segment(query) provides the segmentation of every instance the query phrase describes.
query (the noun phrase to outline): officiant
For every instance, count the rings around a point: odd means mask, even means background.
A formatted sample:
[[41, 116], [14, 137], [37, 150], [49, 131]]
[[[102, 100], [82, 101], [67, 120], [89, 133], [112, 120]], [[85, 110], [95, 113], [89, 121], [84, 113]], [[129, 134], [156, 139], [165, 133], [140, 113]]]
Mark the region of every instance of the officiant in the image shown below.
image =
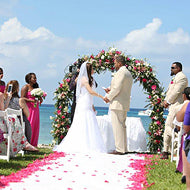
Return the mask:
[[83, 59], [78, 59], [76, 63], [77, 67], [76, 68], [78, 69], [73, 71], [73, 66], [70, 66], [69, 68], [69, 72], [74, 73], [72, 78], [71, 79], [71, 83], [70, 81], [69, 87], [70, 91], [74, 91], [73, 94], [73, 101], [71, 107], [71, 125], [73, 120], [76, 104], [76, 85], [78, 76], [80, 69], [81, 66], [84, 61]]

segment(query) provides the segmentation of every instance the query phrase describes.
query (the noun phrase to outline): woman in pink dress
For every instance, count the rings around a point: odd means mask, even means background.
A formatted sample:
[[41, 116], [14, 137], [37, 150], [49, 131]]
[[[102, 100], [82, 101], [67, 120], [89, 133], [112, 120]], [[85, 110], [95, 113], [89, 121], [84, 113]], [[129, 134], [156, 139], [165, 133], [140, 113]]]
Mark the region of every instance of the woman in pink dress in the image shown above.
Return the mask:
[[1, 80], [3, 77], [3, 70], [4, 69], [0, 68], [0, 94], [3, 93], [4, 93], [5, 87], [5, 82]]
[[[39, 113], [39, 104], [37, 100], [34, 99], [36, 98], [31, 95], [31, 91], [35, 88], [37, 88], [39, 87], [37, 81], [37, 79], [35, 73], [29, 73], [25, 76], [25, 80], [27, 84], [22, 87], [21, 92], [21, 98], [24, 98], [26, 102], [29, 109], [30, 114], [28, 118], [28, 119], [30, 122], [32, 129], [31, 143], [32, 145], [37, 147], [38, 143], [39, 133], [40, 122]], [[41, 101], [42, 103], [42, 100]]]

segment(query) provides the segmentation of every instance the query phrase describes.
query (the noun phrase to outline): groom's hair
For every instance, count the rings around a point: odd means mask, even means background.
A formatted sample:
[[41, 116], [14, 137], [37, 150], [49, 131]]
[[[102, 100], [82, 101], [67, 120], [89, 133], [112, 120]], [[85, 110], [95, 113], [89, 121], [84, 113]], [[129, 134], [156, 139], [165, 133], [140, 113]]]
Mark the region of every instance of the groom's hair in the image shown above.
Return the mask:
[[172, 64], [175, 64], [179, 69], [180, 67], [181, 72], [182, 70], [182, 64], [179, 62], [175, 62]]
[[116, 55], [118, 56], [115, 56], [116, 61], [122, 64], [123, 65], [125, 65], [126, 64], [125, 57], [121, 55]]

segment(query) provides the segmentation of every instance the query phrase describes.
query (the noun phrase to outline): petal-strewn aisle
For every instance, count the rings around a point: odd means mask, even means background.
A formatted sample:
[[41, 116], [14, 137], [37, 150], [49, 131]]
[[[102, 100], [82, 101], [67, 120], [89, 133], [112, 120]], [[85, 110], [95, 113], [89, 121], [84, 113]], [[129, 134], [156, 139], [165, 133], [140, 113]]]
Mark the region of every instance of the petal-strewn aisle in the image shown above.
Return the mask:
[[35, 162], [31, 164], [25, 169], [11, 176], [11, 175], [0, 179], [1, 183], [6, 185], [4, 189], [21, 190], [32, 190], [36, 189], [55, 190], [59, 189], [66, 190], [82, 190], [84, 189], [95, 190], [118, 189], [116, 190], [125, 189], [141, 189], [146, 182], [144, 167], [146, 164], [144, 159], [145, 157], [144, 155], [132, 154], [121, 155], [101, 154], [93, 154], [89, 155], [79, 154], [65, 154], [55, 153], [42, 160]]

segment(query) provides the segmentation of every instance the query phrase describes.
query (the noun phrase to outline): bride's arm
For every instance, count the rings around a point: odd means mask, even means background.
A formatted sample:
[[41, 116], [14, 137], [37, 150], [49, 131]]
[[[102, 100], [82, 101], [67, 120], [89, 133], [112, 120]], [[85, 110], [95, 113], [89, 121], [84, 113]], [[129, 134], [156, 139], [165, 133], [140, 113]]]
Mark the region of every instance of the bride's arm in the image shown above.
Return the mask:
[[103, 99], [104, 97], [93, 90], [92, 89], [89, 84], [88, 81], [85, 81], [84, 84], [86, 88], [91, 95], [99, 97]]

